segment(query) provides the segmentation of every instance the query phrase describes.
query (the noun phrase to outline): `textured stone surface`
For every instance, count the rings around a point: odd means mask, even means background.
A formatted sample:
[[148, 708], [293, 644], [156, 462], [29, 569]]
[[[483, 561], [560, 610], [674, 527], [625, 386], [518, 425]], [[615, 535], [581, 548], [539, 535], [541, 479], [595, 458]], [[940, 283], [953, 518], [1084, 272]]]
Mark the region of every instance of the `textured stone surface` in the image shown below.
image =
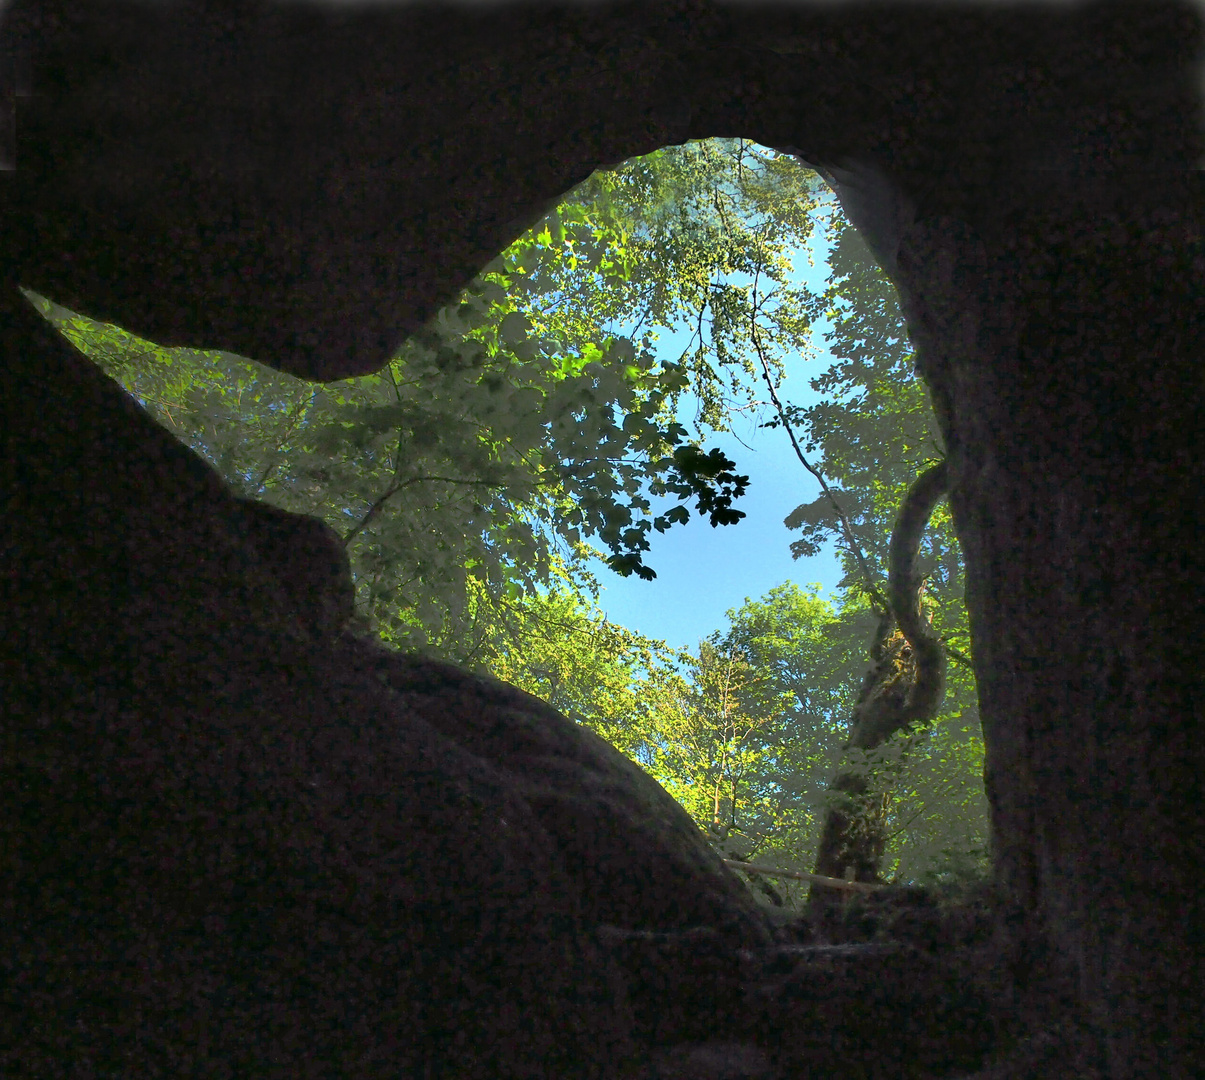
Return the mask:
[[731, 934], [732, 948], [764, 946], [772, 940], [770, 930], [745, 887], [724, 865], [684, 809], [641, 769], [589, 729], [569, 720], [540, 700], [502, 682], [463, 671], [453, 665], [358, 642], [348, 636], [344, 642], [351, 666], [370, 672], [402, 696], [410, 709], [443, 735], [501, 770], [533, 809], [582, 885], [587, 916], [591, 924], [645, 931], [672, 931], [721, 926]]
[[[9, 381], [2, 421], [8, 492], [20, 481], [5, 532], [6, 553], [25, 572], [5, 592], [3, 811], [3, 1033], [0, 1064], [7, 1075], [616, 1076], [631, 1049], [623, 983], [583, 921], [581, 890], [530, 807], [500, 771], [437, 732], [398, 696], [351, 670], [316, 629], [328, 617], [322, 602], [307, 611], [290, 585], [296, 573], [247, 538], [246, 512], [202, 462], [156, 425], [19, 299], [7, 299], [3, 332], [8, 355], [37, 356], [36, 379]], [[299, 537], [314, 536], [313, 521], [299, 518]]]

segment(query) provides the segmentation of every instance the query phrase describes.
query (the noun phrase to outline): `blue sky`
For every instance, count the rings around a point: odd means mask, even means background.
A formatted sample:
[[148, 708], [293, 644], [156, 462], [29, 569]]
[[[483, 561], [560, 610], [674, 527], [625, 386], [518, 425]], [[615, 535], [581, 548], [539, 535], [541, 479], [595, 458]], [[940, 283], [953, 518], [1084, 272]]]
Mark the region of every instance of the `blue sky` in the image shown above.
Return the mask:
[[800, 503], [812, 501], [818, 493], [816, 481], [801, 468], [781, 429], [744, 433], [747, 449], [729, 435], [712, 436], [707, 445], [719, 445], [751, 479], [749, 490], [735, 505], [748, 516], [735, 525], [714, 528], [704, 519], [695, 517], [685, 526], [676, 526], [664, 534], [652, 533], [651, 548], [644, 559], [659, 575], [652, 582], [620, 577], [604, 567], [598, 574], [604, 587], [598, 601], [610, 620], [650, 637], [666, 640], [672, 646], [694, 648], [700, 638], [726, 626], [726, 612], [790, 579], [802, 585], [819, 583], [825, 595], [834, 590], [842, 572], [831, 547], [808, 559], [792, 560], [788, 544], [799, 535], [784, 528], [782, 519]]
[[[726, 626], [726, 612], [788, 580], [803, 585], [818, 583], [826, 596], [834, 590], [842, 573], [832, 546], [807, 559], [793, 560], [788, 545], [799, 535], [785, 528], [782, 521], [797, 505], [814, 500], [820, 492], [817, 482], [799, 463], [783, 429], [759, 429], [753, 422], [738, 422], [733, 433], [708, 436], [704, 448], [719, 446], [750, 479], [749, 490], [734, 506], [748, 515], [735, 525], [715, 528], [697, 516], [663, 534], [651, 533], [651, 548], [644, 559], [658, 574], [653, 582], [620, 577], [604, 567], [597, 572], [604, 589], [598, 601], [611, 621], [674, 646], [694, 649], [701, 638]], [[808, 383], [832, 363], [819, 326], [813, 330], [816, 357], [789, 365], [782, 395], [796, 405], [808, 405], [819, 398]], [[813, 244], [811, 267], [802, 253], [796, 261], [798, 276], [818, 292], [828, 277], [827, 245], [820, 235]], [[660, 354], [676, 359], [686, 347], [688, 335], [663, 333], [655, 347]]]

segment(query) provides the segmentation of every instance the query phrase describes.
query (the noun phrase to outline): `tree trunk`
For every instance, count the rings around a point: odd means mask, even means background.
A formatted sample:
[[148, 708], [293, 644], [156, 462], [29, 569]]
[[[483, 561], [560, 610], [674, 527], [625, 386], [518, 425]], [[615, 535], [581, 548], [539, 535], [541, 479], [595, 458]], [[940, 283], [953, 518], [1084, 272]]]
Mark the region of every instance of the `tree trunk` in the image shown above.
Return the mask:
[[[1205, 1035], [1201, 868], [1205, 863], [1201, 659], [1205, 639], [1205, 562], [1199, 556], [1205, 469], [1205, 388], [1200, 369], [1200, 327], [1205, 318], [1201, 184], [1196, 174], [1055, 173], [1017, 170], [974, 197], [931, 190], [928, 208], [900, 232], [896, 283], [944, 431], [951, 473], [950, 499], [965, 556], [997, 868], [1004, 886], [1046, 944], [1053, 974], [1064, 974], [1079, 996], [1076, 1020], [1091, 1032], [1078, 1064], [1111, 1078], [1196, 1076]], [[846, 211], [876, 197], [867, 177]], [[883, 180], [886, 201], [898, 206], [898, 194]]]
[[[921, 581], [916, 570], [919, 542], [935, 506], [947, 489], [947, 469], [944, 462], [925, 471], [911, 486], [892, 533], [889, 599], [892, 611], [882, 615], [870, 653], [876, 663], [865, 676], [853, 714], [846, 750], [855, 752], [846, 759], [829, 789], [834, 798], [826, 814], [814, 872], [825, 877], [842, 878], [852, 869], [854, 881], [877, 882], [885, 844], [888, 803], [869, 780], [873, 772], [865, 756], [914, 723], [922, 723], [935, 716], [944, 692], [945, 659], [941, 644], [920, 608]], [[815, 882], [810, 890], [809, 911], [819, 921], [841, 898], [839, 891]]]

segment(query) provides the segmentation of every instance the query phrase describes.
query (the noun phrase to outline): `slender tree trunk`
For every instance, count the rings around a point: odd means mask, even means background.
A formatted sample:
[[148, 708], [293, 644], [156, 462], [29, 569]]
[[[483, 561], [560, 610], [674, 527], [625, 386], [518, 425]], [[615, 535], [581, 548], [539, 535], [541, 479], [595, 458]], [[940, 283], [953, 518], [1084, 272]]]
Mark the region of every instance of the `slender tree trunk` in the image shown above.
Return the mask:
[[[829, 788], [833, 801], [828, 809], [817, 854], [815, 874], [843, 879], [851, 870], [855, 881], [877, 882], [886, 840], [887, 804], [867, 771], [865, 755], [917, 722], [926, 722], [937, 712], [944, 690], [944, 655], [941, 644], [920, 609], [921, 583], [915, 565], [920, 539], [934, 507], [946, 490], [946, 468], [943, 462], [920, 475], [908, 493], [892, 533], [889, 585], [891, 611], [881, 618], [871, 650], [875, 665], [867, 672], [852, 717], [846, 758]], [[836, 889], [813, 883], [809, 906], [814, 916], [822, 917], [842, 896]]]

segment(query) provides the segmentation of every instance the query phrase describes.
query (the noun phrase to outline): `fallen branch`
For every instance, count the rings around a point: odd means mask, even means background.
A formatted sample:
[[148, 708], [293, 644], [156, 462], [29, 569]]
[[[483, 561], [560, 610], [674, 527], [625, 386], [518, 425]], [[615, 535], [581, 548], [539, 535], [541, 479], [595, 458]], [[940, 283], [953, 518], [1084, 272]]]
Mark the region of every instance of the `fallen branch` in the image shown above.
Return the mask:
[[730, 859], [721, 860], [731, 868], [763, 875], [802, 880], [852, 892], [873, 893], [889, 887], [885, 884], [867, 882], [849, 881], [804, 871], [794, 871], [760, 866]]

